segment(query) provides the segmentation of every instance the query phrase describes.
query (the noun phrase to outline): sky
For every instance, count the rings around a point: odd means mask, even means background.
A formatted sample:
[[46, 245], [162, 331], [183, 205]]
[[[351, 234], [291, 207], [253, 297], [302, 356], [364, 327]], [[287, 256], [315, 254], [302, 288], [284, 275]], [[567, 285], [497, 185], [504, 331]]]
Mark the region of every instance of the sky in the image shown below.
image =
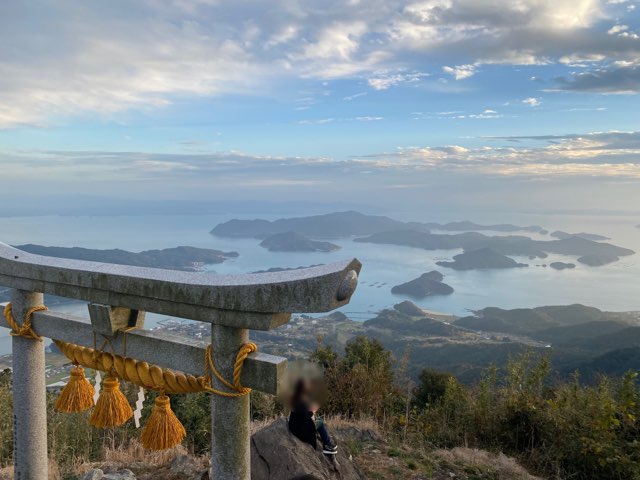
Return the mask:
[[464, 216], [475, 211], [583, 211], [640, 212], [640, 3], [633, 0], [428, 0], [274, 1], [164, 0], [113, 1], [27, 0], [0, 2], [0, 168], [4, 184], [0, 194], [0, 214], [107, 209], [116, 204], [127, 207], [180, 205], [263, 202], [358, 206], [378, 210], [441, 210]]

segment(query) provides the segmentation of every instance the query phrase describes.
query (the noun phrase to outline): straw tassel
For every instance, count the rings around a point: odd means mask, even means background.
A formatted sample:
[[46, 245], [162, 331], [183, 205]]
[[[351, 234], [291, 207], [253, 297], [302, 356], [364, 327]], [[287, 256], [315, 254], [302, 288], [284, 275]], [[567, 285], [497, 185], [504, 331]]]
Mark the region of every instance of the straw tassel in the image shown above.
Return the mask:
[[60, 412], [73, 413], [84, 411], [90, 408], [94, 405], [93, 397], [95, 392], [94, 388], [86, 378], [83, 367], [75, 365], [70, 373], [70, 379], [61, 392], [55, 404], [55, 409]]
[[120, 389], [120, 385], [118, 379], [108, 375], [104, 380], [97, 403], [90, 418], [89, 423], [94, 426], [100, 428], [109, 428], [121, 425], [133, 416], [133, 411], [125, 396]]
[[171, 409], [169, 397], [164, 394], [160, 394], [155, 400], [155, 405], [140, 437], [142, 445], [147, 449], [156, 450], [162, 450], [174, 447], [180, 444], [186, 434], [185, 429]]

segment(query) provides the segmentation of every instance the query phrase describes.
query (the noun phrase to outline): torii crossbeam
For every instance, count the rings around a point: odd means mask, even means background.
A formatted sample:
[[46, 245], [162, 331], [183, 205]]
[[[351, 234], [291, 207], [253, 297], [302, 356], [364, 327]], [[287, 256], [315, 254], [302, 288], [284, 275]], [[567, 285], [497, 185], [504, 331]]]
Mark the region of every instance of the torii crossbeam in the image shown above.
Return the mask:
[[[12, 288], [13, 317], [21, 320], [30, 308], [43, 304], [43, 293], [89, 302], [90, 321], [55, 311], [36, 312], [32, 318], [32, 327], [39, 335], [89, 347], [93, 346], [95, 334], [108, 335], [115, 349], [123, 344], [124, 335], [120, 330], [132, 326], [142, 327], [145, 311], [211, 323], [211, 343], [215, 364], [223, 377], [231, 378], [236, 351], [249, 340], [249, 330], [268, 330], [289, 322], [292, 313], [326, 312], [347, 304], [356, 288], [361, 265], [357, 259], [328, 265], [280, 272], [237, 275], [219, 275], [203, 272], [186, 272], [47, 257], [28, 253], [0, 243], [0, 285]], [[41, 480], [47, 477], [47, 452], [44, 343], [15, 335], [13, 340], [14, 449], [15, 478], [22, 480]], [[212, 419], [211, 478], [229, 480], [250, 480], [249, 397], [228, 398], [211, 395]], [[202, 373], [205, 343], [165, 334], [138, 329], [126, 334], [127, 350], [137, 359], [194, 375]], [[278, 394], [286, 368], [286, 359], [260, 353], [248, 355], [242, 373], [242, 384], [260, 391]]]

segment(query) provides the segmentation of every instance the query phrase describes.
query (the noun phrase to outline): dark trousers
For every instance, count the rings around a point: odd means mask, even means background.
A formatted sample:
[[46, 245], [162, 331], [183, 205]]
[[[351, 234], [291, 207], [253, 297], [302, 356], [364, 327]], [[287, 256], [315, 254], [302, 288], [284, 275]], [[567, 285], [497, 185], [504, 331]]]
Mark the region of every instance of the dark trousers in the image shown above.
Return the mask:
[[323, 445], [328, 445], [331, 443], [331, 439], [329, 435], [325, 425], [322, 419], [319, 419], [316, 423], [316, 429], [321, 438]]

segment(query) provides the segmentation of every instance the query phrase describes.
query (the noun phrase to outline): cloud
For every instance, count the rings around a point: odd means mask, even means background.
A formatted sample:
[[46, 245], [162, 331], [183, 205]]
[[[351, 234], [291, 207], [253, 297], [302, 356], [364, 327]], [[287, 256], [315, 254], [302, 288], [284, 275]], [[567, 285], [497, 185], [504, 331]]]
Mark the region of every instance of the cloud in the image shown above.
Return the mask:
[[[598, 132], [581, 134], [469, 139], [468, 144], [460, 142], [448, 145], [406, 146], [391, 151], [346, 158], [254, 155], [236, 151], [174, 154], [132, 151], [0, 151], [5, 183], [0, 198], [13, 209], [12, 199], [28, 184], [31, 193], [19, 207], [38, 213], [55, 207], [59, 197], [71, 191], [73, 208], [77, 211], [81, 195], [110, 198], [127, 203], [127, 210], [141, 200], [163, 201], [174, 208], [177, 202], [191, 200], [206, 210], [207, 202], [236, 201], [303, 201], [310, 198], [338, 198], [344, 202], [389, 206], [422, 205], [426, 208], [481, 208], [488, 205], [492, 208], [550, 208], [635, 208], [638, 198], [637, 186], [640, 179], [640, 132]], [[81, 204], [80, 211], [89, 212], [93, 206]]]
[[640, 63], [626, 62], [617, 62], [610, 66], [601, 68], [585, 72], [576, 73], [569, 78], [561, 77], [556, 80], [556, 90], [578, 92], [585, 92], [609, 94], [634, 94], [640, 92]]
[[347, 101], [351, 101], [357, 98], [362, 97], [367, 95], [367, 92], [360, 92], [355, 94], [343, 97], [343, 100]]
[[423, 78], [429, 75], [423, 72], [399, 73], [379, 72], [372, 77], [367, 79], [367, 83], [375, 90], [385, 90], [393, 86], [409, 83], [416, 83], [422, 78]]
[[540, 105], [542, 103], [541, 102], [538, 98], [530, 97], [523, 100], [521, 102], [531, 107], [536, 107]]
[[460, 65], [455, 67], [445, 66], [442, 68], [444, 72], [453, 76], [457, 80], [462, 80], [473, 76], [476, 72], [476, 65]]
[[303, 125], [319, 125], [332, 123], [337, 122], [353, 122], [351, 121], [363, 122], [380, 121], [385, 118], [381, 116], [372, 116], [360, 116], [345, 118], [327, 118], [306, 120], [302, 120], [297, 122], [298, 124]]
[[630, 28], [626, 25], [617, 24], [619, 25], [615, 25], [609, 29], [607, 33], [610, 35], [615, 35], [621, 32], [627, 31]]
[[[631, 29], [609, 32], [601, 24], [616, 16], [626, 25], [617, 5], [600, 0], [529, 0], [520, 3], [509, 0], [401, 0], [394, 2], [379, 0], [342, 2], [331, 0], [319, 4], [310, 0], [293, 0], [276, 4], [190, 0], [115, 0], [111, 2], [76, 4], [51, 0], [2, 3], [0, 15], [0, 128], [27, 124], [46, 126], [66, 116], [97, 114], [108, 118], [130, 109], [142, 110], [160, 108], [185, 99], [231, 94], [268, 95], [286, 79], [364, 79], [373, 90], [387, 90], [395, 86], [418, 83], [430, 71], [443, 71], [459, 80], [471, 77], [482, 65], [540, 65], [578, 57], [598, 62], [633, 61], [640, 57], [640, 45]], [[579, 88], [588, 78], [566, 80], [566, 89]]]

